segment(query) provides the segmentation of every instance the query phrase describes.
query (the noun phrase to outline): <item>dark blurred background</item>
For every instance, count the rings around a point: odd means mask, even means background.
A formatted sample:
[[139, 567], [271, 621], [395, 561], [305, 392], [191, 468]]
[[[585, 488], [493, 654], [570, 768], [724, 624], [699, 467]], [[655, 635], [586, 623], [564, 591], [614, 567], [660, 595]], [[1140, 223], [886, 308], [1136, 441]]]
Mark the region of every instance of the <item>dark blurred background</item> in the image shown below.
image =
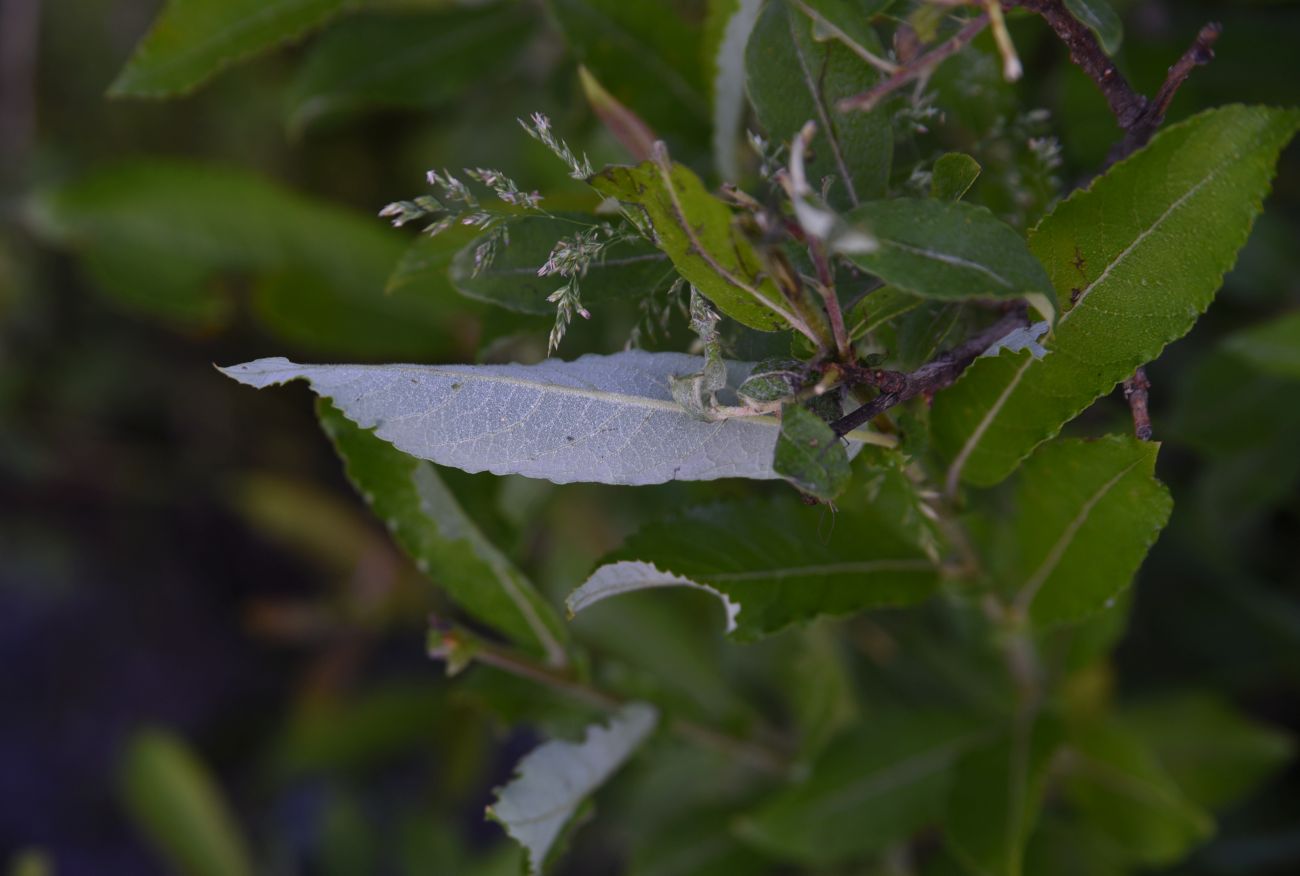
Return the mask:
[[[513, 120], [540, 109], [598, 162], [623, 159], [586, 108], [565, 42], [540, 4], [512, 3], [488, 38], [458, 46], [437, 42], [450, 3], [388, 2], [356, 15], [433, 20], [425, 64], [403, 76], [401, 93], [321, 98], [302, 69], [351, 16], [284, 48], [231, 67], [193, 94], [176, 100], [109, 99], [105, 93], [161, 4], [118, 0], [0, 0], [0, 762], [0, 867], [48, 861], [59, 875], [167, 873], [120, 805], [124, 751], [143, 727], [174, 733], [217, 778], [243, 832], [281, 873], [494, 873], [518, 866], [496, 827], [481, 823], [482, 804], [534, 737], [507, 732], [499, 711], [469, 685], [453, 689], [423, 652], [425, 616], [443, 607], [354, 496], [301, 388], [254, 394], [211, 367], [271, 354], [313, 361], [472, 360], [481, 353], [520, 359], [543, 354], [548, 320], [494, 314], [423, 277], [385, 294], [386, 277], [412, 238], [374, 217], [384, 203], [421, 192], [428, 167], [498, 166], [560, 205], [583, 194]], [[1126, 691], [1210, 684], [1263, 720], [1300, 731], [1300, 384], [1258, 374], [1220, 348], [1221, 339], [1300, 305], [1300, 150], [1290, 148], [1253, 237], [1207, 318], [1149, 369], [1162, 472], [1177, 500], [1173, 520], [1143, 570], [1116, 674]], [[1224, 22], [1217, 60], [1192, 75], [1170, 119], [1225, 102], [1300, 103], [1300, 5], [1292, 2], [1124, 2], [1123, 69], [1149, 94], [1205, 20]], [[671, 486], [638, 492], [462, 477], [465, 489], [545, 590], [561, 594], [635, 523], [684, 495]], [[1094, 173], [1118, 132], [1099, 96], [1037, 20], [1012, 22], [1030, 72], [1018, 90], [1025, 105], [1050, 108], [1070, 181]], [[1227, 820], [1218, 837], [1179, 873], [1300, 873], [1300, 774], [1293, 768]], [[573, 330], [563, 355], [620, 348], [638, 312], [615, 307]], [[607, 872], [578, 858], [571, 872]], [[1096, 417], [1123, 420], [1114, 401]]]

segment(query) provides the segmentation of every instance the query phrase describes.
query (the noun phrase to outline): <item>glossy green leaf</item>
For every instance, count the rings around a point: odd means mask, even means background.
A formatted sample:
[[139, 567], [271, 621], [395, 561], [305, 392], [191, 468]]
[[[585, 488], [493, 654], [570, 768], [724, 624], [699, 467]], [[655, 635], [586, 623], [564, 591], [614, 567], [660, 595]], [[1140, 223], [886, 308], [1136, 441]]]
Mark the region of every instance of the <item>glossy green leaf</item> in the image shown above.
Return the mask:
[[223, 68], [299, 36], [349, 4], [349, 0], [169, 0], [110, 88], [110, 96], [161, 97], [192, 91]]
[[206, 768], [180, 738], [164, 730], [148, 729], [137, 732], [128, 743], [121, 766], [121, 791], [126, 809], [136, 826], [173, 871], [184, 876], [251, 876], [254, 870], [248, 850], [215, 781]]
[[1064, 794], [1090, 826], [1109, 837], [1137, 861], [1148, 866], [1168, 865], [1185, 855], [1192, 847], [1210, 837], [1214, 824], [1207, 814], [1185, 797], [1141, 739], [1114, 720], [1071, 728], [1063, 773]]
[[955, 761], [987, 736], [968, 716], [939, 712], [873, 711], [857, 727], [835, 739], [813, 766], [809, 777], [776, 794], [739, 821], [737, 828], [742, 838], [770, 854], [806, 866], [825, 866], [860, 858], [910, 840], [916, 831], [940, 819]]
[[1009, 734], [964, 756], [956, 765], [947, 804], [944, 826], [949, 849], [972, 876], [1021, 876], [1026, 845], [1037, 821], [1046, 787], [1048, 768], [1060, 741], [1060, 729], [1051, 717], [1041, 717], [1030, 726], [1016, 726]]
[[[561, 279], [553, 276], [539, 276], [538, 271], [547, 261], [556, 242], [571, 235], [593, 220], [576, 216], [528, 216], [508, 222], [509, 245], [500, 248], [490, 265], [474, 276], [476, 241], [470, 241], [457, 253], [450, 266], [450, 276], [457, 289], [466, 296], [525, 313], [549, 315], [555, 313], [556, 305], [546, 300], [561, 284]], [[598, 261], [593, 262], [580, 281], [583, 302], [589, 306], [607, 300], [638, 301], [670, 283], [676, 275], [668, 256], [648, 243], [637, 239], [609, 244]]]
[[1254, 367], [1262, 373], [1283, 378], [1300, 379], [1300, 310], [1269, 320], [1259, 325], [1233, 335], [1224, 342], [1223, 347]]
[[549, 6], [576, 60], [588, 69], [612, 96], [642, 118], [654, 131], [678, 141], [681, 145], [706, 148], [711, 117], [699, 28], [687, 22], [674, 6], [640, 0], [550, 0]]
[[828, 502], [836, 498], [848, 485], [850, 470], [846, 447], [826, 422], [815, 413], [802, 405], [785, 405], [782, 410], [781, 429], [776, 445], [773, 466], [774, 471], [803, 492]]
[[1211, 693], [1184, 693], [1142, 702], [1124, 710], [1122, 716], [1123, 724], [1141, 740], [1187, 798], [1196, 805], [1210, 809], [1219, 809], [1239, 802], [1292, 759], [1295, 749], [1294, 739], [1281, 730], [1256, 722], [1237, 710], [1229, 703]]
[[1123, 36], [1122, 21], [1108, 0], [1064, 0], [1066, 7], [1072, 15], [1095, 33], [1105, 52], [1112, 56], [1119, 50]]
[[634, 167], [612, 166], [604, 169], [590, 180], [591, 185], [603, 194], [644, 209], [654, 229], [659, 247], [670, 256], [679, 273], [725, 314], [755, 329], [777, 330], [788, 326], [779, 315], [788, 309], [774, 283], [766, 277], [754, 247], [733, 224], [730, 208], [706, 190], [699, 178], [686, 167], [670, 162], [665, 154]]
[[1161, 132], [1150, 144], [1059, 205], [1031, 234], [1031, 247], [1047, 270], [1067, 309], [1044, 344], [1050, 353], [1040, 361], [1022, 353], [978, 360], [954, 386], [936, 396], [932, 419], [936, 446], [952, 461], [949, 479], [959, 476], [975, 485], [991, 485], [1005, 478], [1036, 445], [1056, 434], [1063, 425], [1187, 331], [1209, 304], [1247, 235], [1268, 187], [1277, 155], [1300, 124], [1300, 112], [1256, 107], [1232, 106], [1208, 111]]
[[472, 617], [504, 633], [517, 644], [558, 664], [565, 662], [566, 629], [526, 576], [482, 534], [438, 475], [434, 466], [404, 453], [347, 419], [337, 408], [321, 400], [317, 410], [322, 425], [343, 460], [350, 480], [413, 560]]
[[1172, 504], [1167, 489], [1153, 477], [1158, 444], [1128, 437], [1108, 436], [1094, 441], [1061, 439], [1041, 446], [1022, 468], [1016, 491], [1012, 558], [1002, 575], [1016, 611], [1042, 625], [1077, 620], [1104, 607], [1132, 582], [1132, 578], [1170, 515]]
[[878, 247], [869, 252], [855, 253], [849, 258], [897, 289], [925, 297], [944, 300], [1024, 298], [1048, 319], [1054, 315], [1057, 305], [1052, 282], [1019, 233], [993, 216], [986, 208], [968, 204], [930, 199], [899, 198], [866, 203], [847, 214], [846, 219], [878, 240]]
[[495, 802], [487, 809], [489, 818], [501, 824], [511, 836], [527, 850], [530, 875], [539, 876], [556, 841], [589, 795], [606, 782], [647, 738], [658, 722], [657, 711], [647, 704], [634, 702], [623, 706], [607, 725], [590, 725], [582, 742], [548, 741], [527, 755], [517, 764], [515, 777], [505, 786], [497, 789]]
[[536, 26], [526, 3], [499, 3], [467, 8], [454, 6], [426, 14], [395, 14], [354, 17], [327, 31], [314, 45], [298, 68], [285, 99], [288, 129], [298, 133], [319, 120], [376, 108], [432, 108], [462, 96], [469, 87], [485, 78], [485, 70], [503, 69], [519, 51]]
[[[881, 75], [839, 40], [818, 41], [814, 34], [814, 17], [808, 4], [774, 0], [768, 3], [753, 30], [746, 52], [746, 72], [749, 97], [768, 136], [776, 142], [789, 143], [808, 121], [816, 122], [818, 132], [811, 145], [812, 158], [806, 172], [815, 187], [828, 175], [836, 180], [829, 193], [831, 205], [843, 209], [886, 194], [891, 167], [893, 147], [892, 128], [884, 111], [842, 114], [834, 107], [837, 101], [870, 88]], [[864, 27], [863, 38], [873, 40], [867, 49], [883, 54], [869, 27]]]
[[956, 201], [964, 196], [980, 175], [981, 167], [974, 158], [964, 153], [952, 152], [941, 156], [935, 161], [931, 173], [931, 197], [936, 199]]
[[711, 592], [722, 600], [727, 612], [727, 628], [738, 640], [751, 640], [820, 615], [842, 616], [873, 608], [910, 604], [926, 599], [938, 585], [937, 568], [921, 549], [893, 532], [869, 512], [840, 512], [828, 534], [821, 511], [788, 498], [763, 504], [718, 505], [695, 509], [645, 527], [628, 539], [624, 547], [604, 559], [601, 566], [565, 602], [574, 614], [601, 600], [624, 593], [654, 587], [691, 587]]

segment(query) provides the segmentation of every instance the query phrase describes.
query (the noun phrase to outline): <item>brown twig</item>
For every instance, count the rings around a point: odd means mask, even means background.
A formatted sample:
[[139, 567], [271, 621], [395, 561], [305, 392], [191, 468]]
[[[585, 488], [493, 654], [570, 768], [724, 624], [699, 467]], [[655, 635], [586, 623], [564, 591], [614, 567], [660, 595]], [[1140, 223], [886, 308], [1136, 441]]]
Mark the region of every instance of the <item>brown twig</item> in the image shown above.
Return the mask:
[[918, 57], [900, 68], [890, 76], [866, 91], [840, 100], [836, 108], [843, 112], [854, 111], [870, 111], [883, 99], [905, 85], [926, 76], [943, 61], [963, 48], [989, 24], [989, 18], [985, 13], [972, 19], [952, 37], [929, 52]]
[[1016, 329], [1027, 324], [1028, 320], [1022, 308], [1008, 314], [992, 325], [910, 373], [863, 368], [845, 369], [849, 383], [877, 386], [882, 391], [875, 398], [832, 423], [832, 428], [838, 436], [842, 436], [870, 421], [883, 412], [918, 395], [934, 393], [952, 384], [981, 353]]
[[1134, 425], [1134, 434], [1141, 440], [1148, 441], [1152, 439], [1153, 433], [1148, 407], [1150, 384], [1143, 367], [1139, 367], [1131, 378], [1123, 382], [1123, 393], [1130, 406]]
[[1192, 44], [1169, 70], [1163, 83], [1153, 99], [1147, 102], [1143, 112], [1134, 124], [1127, 128], [1123, 141], [1113, 149], [1107, 163], [1115, 163], [1145, 145], [1162, 123], [1176, 93], [1196, 67], [1208, 64], [1214, 58], [1213, 47], [1222, 31], [1222, 26], [1216, 22], [1211, 22], [1203, 27]]

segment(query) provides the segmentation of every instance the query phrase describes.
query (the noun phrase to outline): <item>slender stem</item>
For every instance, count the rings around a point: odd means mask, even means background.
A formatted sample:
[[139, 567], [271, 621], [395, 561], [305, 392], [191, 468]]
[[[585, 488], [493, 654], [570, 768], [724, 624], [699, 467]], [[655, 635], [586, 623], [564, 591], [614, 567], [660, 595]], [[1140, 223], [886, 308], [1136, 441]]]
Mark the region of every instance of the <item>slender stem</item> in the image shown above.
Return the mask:
[[864, 92], [842, 99], [836, 106], [841, 111], [869, 111], [879, 104], [883, 99], [908, 83], [924, 78], [940, 63], [963, 48], [989, 24], [988, 14], [983, 14], [972, 19], [949, 40], [900, 68], [888, 78]]
[[1143, 367], [1139, 367], [1131, 378], [1123, 382], [1123, 393], [1130, 406], [1134, 427], [1135, 436], [1141, 440], [1147, 441], [1152, 440], [1153, 432], [1148, 406], [1149, 398], [1150, 382]]
[[843, 362], [851, 362], [853, 357], [849, 337], [840, 305], [837, 297], [834, 278], [823, 242], [810, 237], [808, 249], [817, 274], [818, 282], [818, 291], [822, 298], [830, 323], [838, 355]]
[[[473, 657], [475, 661], [513, 675], [533, 681], [585, 704], [606, 711], [615, 711], [628, 701], [623, 697], [598, 688], [565, 672], [548, 667], [489, 643], [476, 641]], [[789, 767], [788, 758], [784, 753], [761, 743], [728, 735], [705, 725], [677, 716], [669, 721], [668, 728], [681, 739], [732, 757], [758, 770], [778, 775], [787, 774]]]

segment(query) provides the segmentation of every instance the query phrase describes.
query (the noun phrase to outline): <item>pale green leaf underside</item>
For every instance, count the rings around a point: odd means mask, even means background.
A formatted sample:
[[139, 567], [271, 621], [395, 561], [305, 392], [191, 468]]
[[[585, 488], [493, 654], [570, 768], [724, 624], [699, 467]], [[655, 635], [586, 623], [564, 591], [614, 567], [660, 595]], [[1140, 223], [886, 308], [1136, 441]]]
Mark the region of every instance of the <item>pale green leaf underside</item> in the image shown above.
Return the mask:
[[298, 36], [348, 4], [350, 0], [170, 0], [108, 90], [114, 96], [157, 97], [185, 93], [197, 87], [225, 67]]
[[350, 480], [417, 565], [474, 618], [498, 630], [525, 649], [544, 656], [553, 664], [565, 663], [564, 642], [568, 634], [561, 621], [523, 573], [485, 537], [429, 463], [411, 457], [353, 423], [327, 401], [319, 401], [319, 421], [344, 462]]
[[[236, 380], [258, 388], [306, 378], [319, 396], [331, 398], [347, 417], [410, 455], [471, 472], [516, 474], [563, 483], [579, 481], [632, 485], [729, 477], [773, 479], [772, 458], [780, 421], [767, 416], [704, 421], [691, 416], [672, 399], [668, 378], [700, 371], [703, 359], [682, 354], [628, 351], [608, 356], [589, 355], [568, 363], [551, 359], [536, 365], [299, 365], [282, 358], [263, 359], [221, 370]], [[731, 362], [731, 384], [736, 386], [753, 365]], [[860, 431], [849, 437], [887, 442], [887, 437]]]
[[549, 851], [584, 799], [606, 782], [651, 733], [658, 720], [657, 710], [645, 703], [633, 702], [622, 707], [611, 719], [608, 726], [590, 725], [583, 740], [576, 743], [554, 740], [545, 743], [525, 756], [517, 766], [515, 776], [509, 784], [497, 790], [495, 802], [487, 809], [489, 817], [501, 824], [509, 834], [527, 850], [530, 874], [540, 874]]
[[1208, 306], [1247, 235], [1267, 191], [1277, 155], [1300, 123], [1299, 112], [1259, 107], [1230, 106], [1205, 112], [1159, 134], [1152, 143], [1058, 206], [1031, 235], [1030, 247], [1046, 268], [1067, 309], [1045, 343], [1050, 355], [1038, 361], [1025, 353], [978, 360], [954, 386], [936, 396], [932, 419], [936, 447], [952, 461], [951, 475], [983, 487], [1004, 479], [1036, 445], [1053, 436], [1063, 425], [1187, 331]]
[[1094, 441], [1061, 439], [1041, 446], [1021, 469], [1016, 495], [1014, 557], [1004, 583], [1015, 600], [1015, 607], [1039, 625], [1076, 620], [1102, 608], [1128, 585], [1171, 513], [1172, 505], [1167, 489], [1154, 478], [1154, 467], [1159, 445], [1129, 437], [1109, 436]]
[[738, 179], [740, 175], [738, 148], [740, 129], [746, 106], [745, 77], [745, 48], [762, 6], [762, 0], [731, 0], [728, 4], [730, 11], [722, 28], [716, 51], [711, 61], [712, 86], [711, 91], [713, 130], [712, 145], [715, 168], [722, 179], [730, 181]]
[[725, 603], [729, 633], [739, 640], [751, 640], [823, 614], [841, 616], [870, 608], [911, 604], [927, 598], [939, 584], [936, 566], [919, 546], [907, 541], [869, 513], [840, 512], [828, 536], [819, 512], [790, 501], [761, 505], [722, 505], [696, 509], [681, 516], [646, 527], [633, 536], [567, 598], [572, 613], [612, 596], [647, 588], [686, 586], [711, 592]]

